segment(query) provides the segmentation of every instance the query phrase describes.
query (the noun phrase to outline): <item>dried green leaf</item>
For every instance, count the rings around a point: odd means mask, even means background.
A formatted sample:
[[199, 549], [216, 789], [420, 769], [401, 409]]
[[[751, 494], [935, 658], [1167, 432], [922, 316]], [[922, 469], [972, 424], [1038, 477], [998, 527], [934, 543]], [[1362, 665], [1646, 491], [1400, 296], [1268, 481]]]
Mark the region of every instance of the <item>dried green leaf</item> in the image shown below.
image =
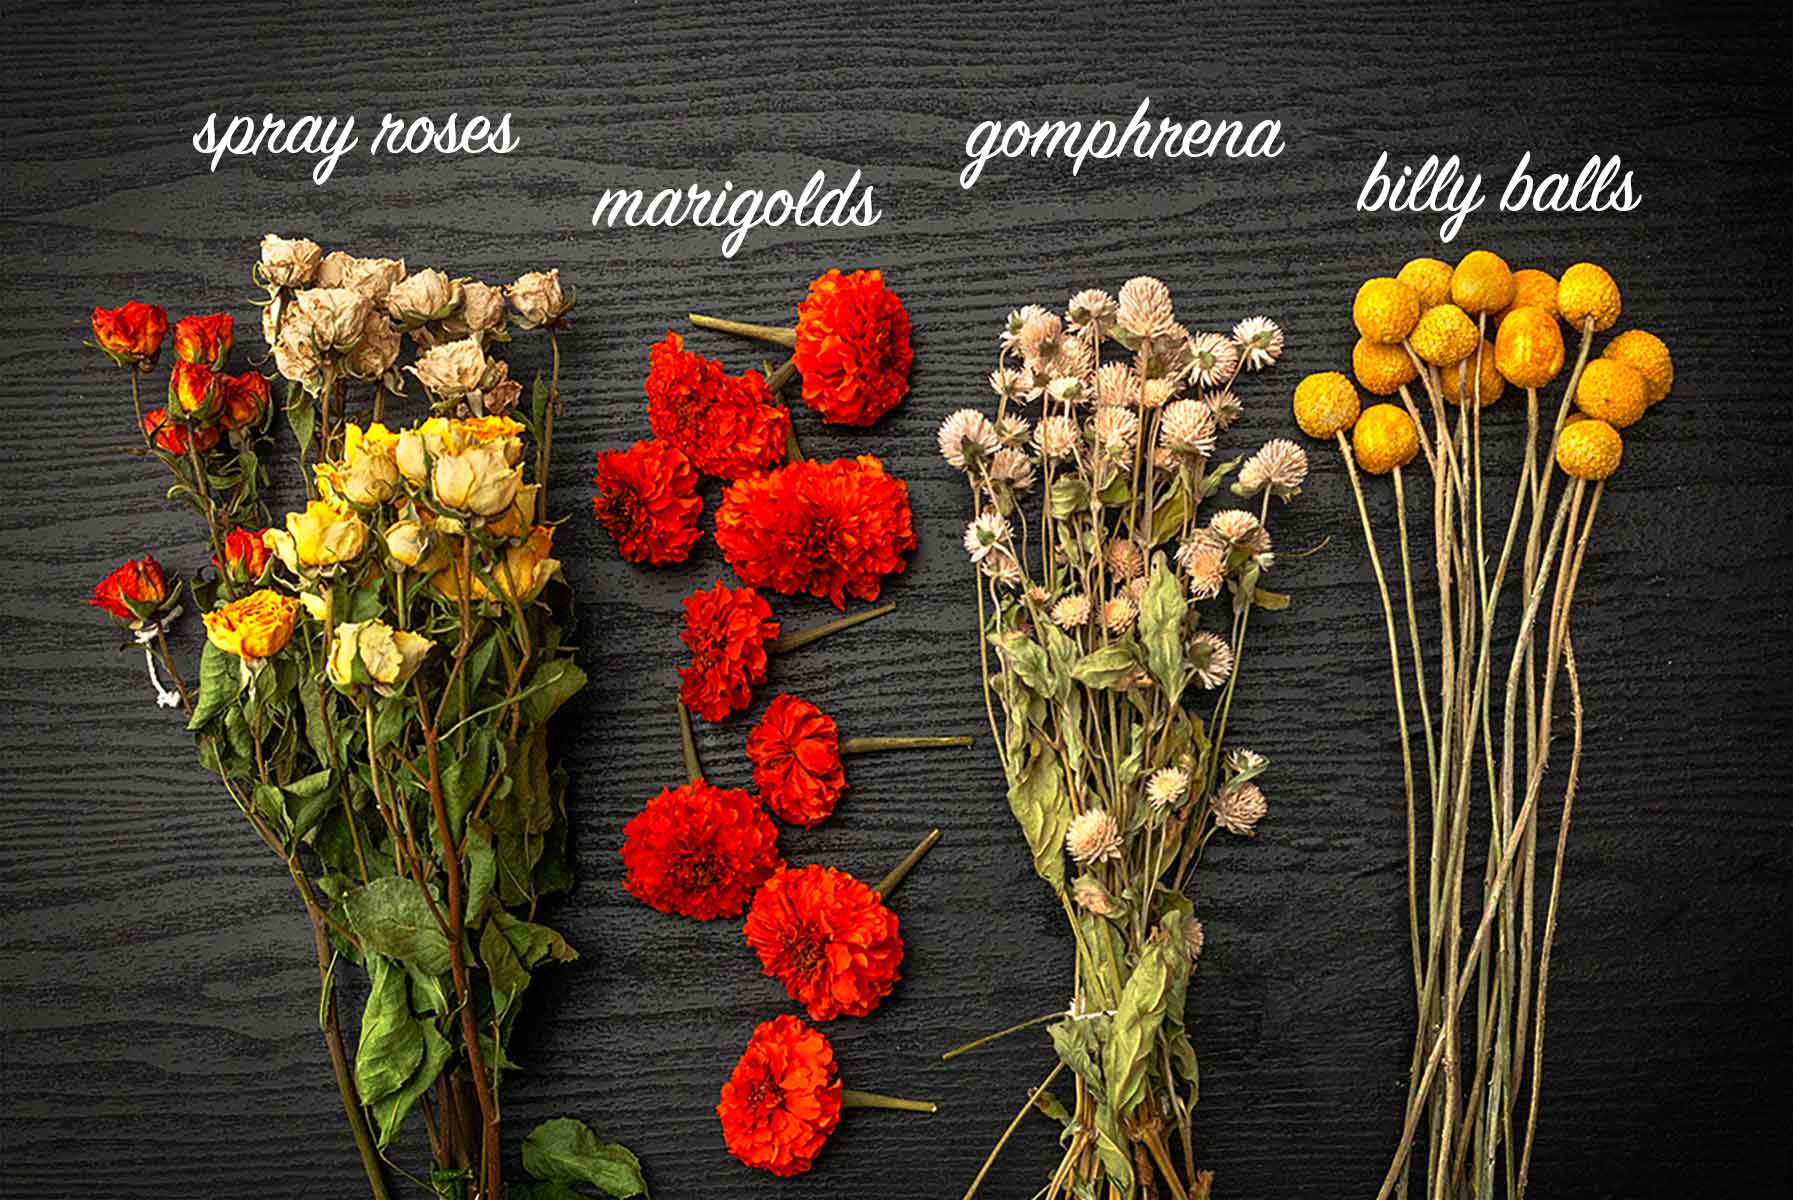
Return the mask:
[[377, 955], [370, 957], [370, 991], [363, 1011], [355, 1067], [355, 1082], [363, 1103], [372, 1104], [398, 1091], [416, 1071], [424, 1056], [424, 1040], [420, 1025], [410, 1013], [406, 974], [391, 960]]
[[1139, 665], [1133, 646], [1130, 642], [1118, 642], [1097, 648], [1082, 657], [1071, 669], [1072, 678], [1088, 687], [1099, 690], [1112, 688]]
[[532, 674], [520, 702], [524, 720], [527, 724], [538, 727], [546, 723], [553, 714], [584, 687], [587, 680], [585, 672], [569, 659], [556, 659], [544, 663]]
[[208, 640], [204, 646], [201, 659], [198, 695], [187, 727], [189, 731], [195, 731], [206, 727], [236, 699], [241, 688], [242, 674], [241, 660], [214, 645]]
[[1055, 753], [1038, 737], [1030, 742], [1030, 759], [1010, 785], [1007, 799], [1032, 851], [1035, 871], [1057, 890], [1062, 890], [1065, 882], [1063, 843], [1071, 821], [1069, 800], [1064, 790], [1061, 768]]
[[372, 1104], [372, 1112], [375, 1122], [378, 1146], [382, 1149], [387, 1148], [399, 1132], [406, 1117], [420, 1096], [433, 1086], [452, 1054], [452, 1046], [438, 1031], [432, 1021], [416, 1021], [415, 1025], [422, 1039], [423, 1053], [421, 1064], [402, 1087]]
[[449, 943], [414, 881], [396, 876], [375, 879], [344, 897], [340, 906], [347, 922], [371, 951], [401, 960], [431, 974], [445, 973], [451, 966]]
[[1176, 705], [1191, 675], [1184, 653], [1183, 625], [1189, 606], [1181, 581], [1162, 553], [1156, 555], [1139, 614], [1138, 623], [1147, 666], [1172, 706]]
[[525, 1139], [522, 1145], [522, 1158], [525, 1169], [537, 1180], [554, 1183], [588, 1183], [619, 1199], [649, 1195], [638, 1158], [623, 1146], [604, 1142], [585, 1124], [573, 1118], [559, 1118], [540, 1123]]

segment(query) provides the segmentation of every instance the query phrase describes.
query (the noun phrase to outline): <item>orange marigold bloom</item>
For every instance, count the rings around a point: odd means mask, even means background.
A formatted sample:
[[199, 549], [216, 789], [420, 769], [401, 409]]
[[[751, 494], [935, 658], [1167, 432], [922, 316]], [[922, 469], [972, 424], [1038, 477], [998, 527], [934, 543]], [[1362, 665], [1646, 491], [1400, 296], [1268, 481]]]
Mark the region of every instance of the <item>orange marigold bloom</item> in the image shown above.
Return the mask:
[[799, 305], [793, 358], [803, 381], [802, 400], [828, 423], [868, 427], [902, 400], [908, 389], [908, 372], [913, 359], [910, 318], [900, 299], [885, 286], [880, 270], [860, 271], [846, 275], [833, 268], [812, 282], [806, 299]]
[[685, 561], [702, 534], [697, 524], [703, 501], [696, 493], [698, 477], [687, 457], [676, 448], [654, 439], [635, 442], [627, 451], [604, 451], [598, 455], [595, 479], [597, 493], [592, 502], [595, 519], [614, 537], [623, 559], [658, 565]]
[[842, 609], [848, 594], [870, 602], [879, 596], [884, 576], [905, 570], [904, 554], [916, 546], [907, 486], [886, 472], [880, 459], [868, 455], [825, 463], [805, 459], [732, 484], [726, 492], [717, 513], [715, 535], [727, 561], [744, 582], [788, 595], [801, 593], [829, 599]]
[[98, 346], [119, 365], [129, 365], [152, 361], [159, 352], [168, 328], [165, 310], [158, 306], [132, 300], [117, 309], [93, 308], [91, 323]]
[[870, 1014], [895, 986], [904, 951], [897, 918], [874, 890], [848, 873], [829, 867], [813, 865], [776, 872], [755, 895], [744, 926], [745, 941], [757, 953], [766, 976], [778, 979], [792, 999], [803, 1005], [813, 1021]]
[[222, 366], [233, 344], [234, 319], [230, 314], [221, 312], [203, 316], [191, 316], [180, 319], [174, 327], [173, 336], [174, 353], [179, 360], [208, 366], [216, 369]]
[[808, 1170], [841, 1119], [842, 1089], [832, 1047], [825, 1035], [795, 1016], [784, 1014], [758, 1026], [720, 1095], [717, 1111], [729, 1151], [745, 1164], [788, 1178]]
[[746, 741], [746, 754], [754, 764], [754, 778], [762, 802], [775, 816], [788, 823], [810, 828], [830, 815], [845, 787], [836, 722], [818, 707], [793, 695], [776, 696]]
[[621, 855], [625, 865], [624, 889], [658, 911], [705, 920], [740, 914], [756, 888], [784, 865], [776, 845], [777, 830], [758, 803], [744, 791], [714, 787], [702, 779], [662, 791], [625, 825]]
[[680, 450], [701, 473], [731, 480], [767, 467], [782, 459], [790, 426], [790, 411], [775, 403], [765, 377], [752, 369], [737, 377], [726, 374], [720, 363], [684, 350], [681, 336], [669, 330], [665, 339], [650, 349], [650, 370], [645, 383], [650, 424], [656, 438]]
[[772, 619], [770, 606], [751, 588], [729, 589], [719, 580], [708, 590], [695, 592], [684, 600], [685, 624], [679, 637], [692, 652], [692, 663], [679, 669], [681, 680], [680, 697], [687, 708], [708, 720], [718, 720], [751, 704], [751, 687], [765, 680], [768, 662], [766, 644], [779, 635], [779, 623]]
[[167, 587], [163, 569], [153, 556], [147, 555], [139, 560], [128, 560], [110, 573], [95, 587], [88, 604], [100, 608], [126, 622], [152, 617], [167, 600]]

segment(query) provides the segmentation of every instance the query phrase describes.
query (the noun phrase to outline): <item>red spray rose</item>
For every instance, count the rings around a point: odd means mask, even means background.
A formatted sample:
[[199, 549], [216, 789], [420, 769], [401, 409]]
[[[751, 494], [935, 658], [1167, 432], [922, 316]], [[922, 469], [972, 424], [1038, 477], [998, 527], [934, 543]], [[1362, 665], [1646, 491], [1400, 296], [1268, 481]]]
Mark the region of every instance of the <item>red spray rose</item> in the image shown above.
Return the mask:
[[241, 430], [257, 424], [268, 410], [270, 395], [269, 381], [258, 372], [252, 370], [234, 376], [219, 374], [216, 378], [222, 410], [222, 425], [229, 430]]
[[158, 408], [145, 413], [143, 421], [143, 429], [146, 437], [157, 450], [176, 455], [187, 455], [190, 441], [202, 453], [211, 450], [220, 440], [223, 432], [216, 426], [202, 426], [191, 429], [171, 417], [166, 409]]
[[896, 917], [875, 890], [842, 870], [814, 865], [778, 871], [756, 892], [744, 926], [745, 941], [757, 953], [766, 976], [778, 979], [792, 999], [803, 1005], [813, 1021], [870, 1014], [894, 987], [904, 952]]
[[741, 1162], [786, 1178], [807, 1171], [840, 1121], [843, 1091], [831, 1045], [824, 1034], [787, 1013], [757, 1027], [728, 1081], [723, 1085], [717, 1109], [728, 1148]]
[[629, 561], [656, 564], [684, 562], [701, 536], [697, 523], [703, 502], [696, 492], [698, 477], [684, 453], [658, 440], [636, 441], [627, 451], [606, 451], [599, 453], [595, 478], [597, 493], [592, 502], [595, 520], [615, 538], [622, 557]]
[[650, 423], [655, 437], [681, 450], [701, 473], [730, 480], [769, 466], [782, 457], [790, 424], [789, 411], [776, 404], [764, 377], [754, 370], [730, 377], [718, 362], [684, 350], [681, 336], [669, 330], [665, 339], [650, 349], [650, 370], [645, 383]]
[[751, 588], [729, 589], [719, 580], [708, 590], [695, 592], [684, 600], [685, 624], [680, 637], [693, 654], [692, 664], [678, 669], [681, 677], [680, 697], [687, 708], [708, 720], [718, 720], [751, 704], [751, 687], [765, 680], [768, 666], [767, 644], [779, 635], [779, 623], [771, 618], [771, 607]]
[[906, 484], [886, 473], [880, 460], [872, 455], [826, 463], [804, 460], [734, 483], [726, 491], [717, 514], [715, 537], [727, 560], [744, 582], [788, 595], [800, 593], [827, 598], [843, 609], [847, 594], [870, 601], [879, 597], [883, 576], [905, 570], [904, 554], [916, 546]]
[[96, 585], [88, 603], [102, 609], [121, 620], [128, 622], [153, 617], [167, 600], [168, 594], [164, 572], [155, 558], [147, 555], [139, 560], [129, 560], [114, 570]]
[[264, 532], [235, 527], [226, 534], [223, 547], [223, 562], [214, 556], [213, 563], [222, 571], [238, 582], [255, 582], [261, 578], [270, 561], [271, 551], [264, 539]]
[[219, 400], [219, 377], [206, 365], [183, 360], [175, 362], [171, 370], [168, 392], [168, 410], [191, 421], [206, 423], [216, 414]]
[[174, 327], [173, 336], [174, 353], [180, 361], [201, 364], [217, 369], [222, 367], [232, 347], [234, 320], [229, 313], [217, 313], [203, 316], [191, 316], [180, 319]]
[[93, 308], [91, 319], [92, 329], [99, 347], [121, 366], [151, 362], [159, 351], [168, 328], [165, 311], [161, 307], [136, 301], [130, 301], [116, 309]]
[[912, 360], [910, 318], [898, 297], [885, 286], [880, 271], [860, 271], [846, 276], [832, 269], [812, 283], [807, 298], [799, 305], [794, 350], [795, 364], [803, 379], [802, 400], [830, 423], [867, 427], [900, 402], [908, 389], [908, 373]]
[[662, 792], [625, 825], [621, 853], [626, 869], [624, 886], [628, 892], [659, 911], [706, 920], [740, 913], [757, 887], [781, 866], [776, 829], [759, 804], [743, 790], [718, 788], [699, 780]]
[[836, 722], [816, 706], [789, 694], [775, 697], [747, 739], [746, 754], [754, 764], [754, 778], [762, 802], [776, 816], [787, 823], [810, 827], [830, 816], [845, 786]]

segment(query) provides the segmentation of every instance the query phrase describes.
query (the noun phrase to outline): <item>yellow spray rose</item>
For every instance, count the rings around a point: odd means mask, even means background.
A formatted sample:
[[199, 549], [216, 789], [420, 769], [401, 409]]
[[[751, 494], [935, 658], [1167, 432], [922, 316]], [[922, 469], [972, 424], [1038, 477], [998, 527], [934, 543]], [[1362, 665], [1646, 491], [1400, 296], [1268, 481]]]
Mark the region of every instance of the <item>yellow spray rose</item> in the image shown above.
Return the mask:
[[434, 644], [432, 640], [409, 631], [393, 629], [381, 620], [344, 623], [337, 626], [326, 670], [331, 683], [339, 688], [371, 684], [383, 695], [391, 695], [403, 687], [421, 665]]
[[437, 504], [447, 509], [485, 517], [494, 517], [510, 508], [516, 498], [521, 482], [521, 470], [507, 462], [504, 449], [497, 445], [476, 445], [457, 452], [445, 453], [434, 459], [431, 472], [432, 493]]
[[429, 531], [420, 522], [413, 520], [399, 520], [388, 526], [383, 536], [388, 554], [393, 561], [403, 567], [415, 569], [430, 551], [433, 540]]
[[367, 537], [366, 526], [353, 511], [323, 500], [309, 501], [304, 512], [287, 513], [285, 530], [264, 531], [264, 540], [288, 569], [296, 572], [303, 568], [321, 568], [352, 561], [362, 553]]
[[[537, 525], [522, 543], [507, 547], [498, 561], [489, 565], [488, 573], [504, 598], [522, 604], [531, 603], [560, 568], [560, 561], [551, 557], [553, 528]], [[431, 586], [441, 595], [451, 600], [460, 598], [459, 568], [451, 563], [447, 569], [438, 570], [431, 578]], [[495, 598], [477, 573], [480, 568], [476, 565], [470, 593], [473, 599], [490, 600]]]
[[285, 647], [292, 637], [299, 601], [264, 587], [202, 616], [209, 642], [220, 650], [251, 662], [271, 657]]
[[365, 428], [352, 424], [346, 426], [343, 456], [337, 463], [318, 464], [316, 472], [321, 484], [331, 495], [358, 505], [375, 505], [391, 498], [397, 488], [399, 477], [396, 455], [399, 436], [377, 422]]

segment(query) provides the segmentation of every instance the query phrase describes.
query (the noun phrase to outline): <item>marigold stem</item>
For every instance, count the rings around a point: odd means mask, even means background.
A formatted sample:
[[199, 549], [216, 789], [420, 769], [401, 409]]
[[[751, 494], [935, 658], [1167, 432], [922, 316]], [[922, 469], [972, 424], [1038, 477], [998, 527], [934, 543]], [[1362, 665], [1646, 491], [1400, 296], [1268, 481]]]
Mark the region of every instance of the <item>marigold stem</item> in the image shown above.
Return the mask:
[[691, 312], [688, 317], [691, 324], [703, 328], [739, 335], [789, 347], [795, 347], [795, 328], [735, 321]]
[[873, 1108], [933, 1114], [939, 1110], [937, 1104], [930, 1101], [917, 1101], [850, 1089], [843, 1089], [841, 1095], [842, 1108]]
[[951, 735], [947, 736], [863, 736], [847, 738], [839, 744], [842, 755], [851, 755], [893, 750], [945, 748], [969, 748], [974, 746], [976, 740], [970, 735]]
[[767, 647], [769, 653], [783, 653], [797, 649], [835, 633], [895, 611], [898, 605], [892, 601], [873, 608], [846, 615], [831, 621], [774, 639]]
[[[796, 375], [795, 358], [791, 358], [775, 370], [770, 369], [766, 371], [768, 388], [777, 403], [783, 404], [782, 392], [784, 388]], [[788, 405], [784, 405], [792, 415], [791, 421], [787, 424], [786, 443], [786, 456], [791, 462], [800, 461], [804, 458], [795, 430], [794, 411]]]
[[875, 890], [881, 898], [887, 899], [894, 890], [941, 838], [941, 831], [937, 828], [930, 831], [912, 851], [876, 885]]
[[676, 701], [681, 747], [689, 783], [697, 783], [703, 779], [703, 773], [696, 749], [689, 710], [680, 698]]

